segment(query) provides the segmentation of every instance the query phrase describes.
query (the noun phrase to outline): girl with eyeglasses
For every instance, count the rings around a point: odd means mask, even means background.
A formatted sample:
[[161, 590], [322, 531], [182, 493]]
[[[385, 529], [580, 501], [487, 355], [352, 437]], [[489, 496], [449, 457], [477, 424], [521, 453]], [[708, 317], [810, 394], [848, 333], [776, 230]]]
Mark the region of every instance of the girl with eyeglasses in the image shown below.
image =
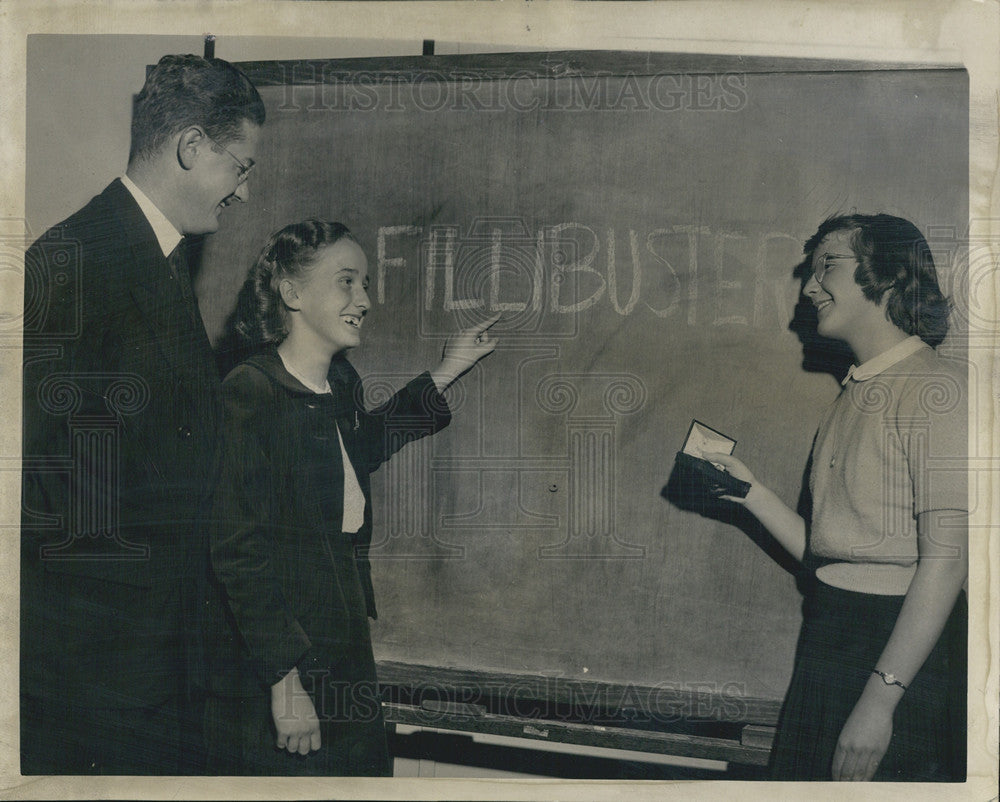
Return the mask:
[[770, 764], [772, 779], [962, 781], [965, 777], [968, 494], [967, 489], [967, 380], [963, 367], [935, 351], [948, 331], [948, 303], [942, 295], [928, 244], [915, 226], [900, 218], [882, 214], [838, 216], [825, 221], [804, 246], [813, 271], [802, 291], [816, 307], [819, 334], [846, 342], [857, 358], [838, 397], [825, 412], [812, 448], [809, 487], [813, 506], [808, 521], [789, 508], [739, 460], [724, 454], [704, 455], [752, 486], [746, 498], [723, 497], [746, 506], [793, 556], [815, 570], [790, 684], [780, 716]]

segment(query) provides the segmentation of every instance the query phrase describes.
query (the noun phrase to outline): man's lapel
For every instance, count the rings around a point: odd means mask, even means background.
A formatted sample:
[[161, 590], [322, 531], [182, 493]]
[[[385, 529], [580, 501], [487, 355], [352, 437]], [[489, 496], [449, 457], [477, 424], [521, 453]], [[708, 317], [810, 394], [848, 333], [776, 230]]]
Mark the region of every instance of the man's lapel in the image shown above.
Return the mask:
[[121, 241], [127, 244], [128, 254], [123, 254], [122, 268], [124, 280], [135, 306], [146, 323], [151, 334], [150, 341], [161, 353], [177, 374], [180, 384], [196, 394], [204, 394], [206, 380], [218, 384], [218, 374], [214, 367], [214, 355], [196, 308], [197, 326], [192, 318], [189, 302], [184, 297], [178, 280], [173, 278], [168, 260], [163, 254], [150, 224], [127, 189], [118, 182], [110, 187], [120, 196], [115, 200], [120, 211], [115, 220], [120, 227]]

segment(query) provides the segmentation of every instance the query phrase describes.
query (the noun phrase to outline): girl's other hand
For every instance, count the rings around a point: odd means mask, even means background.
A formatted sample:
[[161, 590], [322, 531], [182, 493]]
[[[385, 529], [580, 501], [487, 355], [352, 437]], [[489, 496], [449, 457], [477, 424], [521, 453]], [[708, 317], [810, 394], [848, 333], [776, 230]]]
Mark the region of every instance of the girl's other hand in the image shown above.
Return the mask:
[[831, 769], [832, 778], [836, 781], [871, 781], [888, 748], [893, 733], [893, 708], [864, 703], [863, 697], [854, 708], [838, 738]]

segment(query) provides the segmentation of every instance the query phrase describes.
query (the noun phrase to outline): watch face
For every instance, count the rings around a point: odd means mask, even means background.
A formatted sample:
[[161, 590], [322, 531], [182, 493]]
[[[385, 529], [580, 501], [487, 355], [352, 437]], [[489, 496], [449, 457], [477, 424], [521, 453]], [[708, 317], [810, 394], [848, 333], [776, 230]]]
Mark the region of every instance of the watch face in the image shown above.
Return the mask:
[[906, 686], [904, 684], [897, 680], [894, 674], [882, 672], [875, 669], [874, 671], [883, 681], [887, 685], [897, 685], [905, 690]]

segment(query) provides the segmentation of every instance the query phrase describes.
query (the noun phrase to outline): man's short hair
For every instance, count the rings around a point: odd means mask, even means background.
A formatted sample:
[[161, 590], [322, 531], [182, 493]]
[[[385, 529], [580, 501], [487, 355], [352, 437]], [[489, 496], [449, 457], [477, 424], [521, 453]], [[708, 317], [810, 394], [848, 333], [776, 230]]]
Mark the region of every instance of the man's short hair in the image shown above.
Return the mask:
[[265, 108], [257, 90], [243, 73], [226, 61], [219, 59], [206, 59], [193, 55], [165, 55], [150, 72], [134, 103], [129, 162], [144, 160], [158, 153], [172, 136], [192, 125], [201, 126], [208, 136], [221, 145], [241, 138], [241, 131], [244, 119], [259, 127], [265, 121]]
[[809, 261], [824, 237], [841, 230], [850, 233], [850, 243], [858, 264], [853, 277], [867, 299], [877, 304], [888, 294], [886, 315], [893, 324], [908, 334], [916, 334], [934, 348], [944, 340], [949, 326], [948, 317], [950, 305], [939, 287], [934, 261], [928, 243], [917, 227], [905, 219], [886, 214], [852, 214], [827, 218], [803, 248]]

